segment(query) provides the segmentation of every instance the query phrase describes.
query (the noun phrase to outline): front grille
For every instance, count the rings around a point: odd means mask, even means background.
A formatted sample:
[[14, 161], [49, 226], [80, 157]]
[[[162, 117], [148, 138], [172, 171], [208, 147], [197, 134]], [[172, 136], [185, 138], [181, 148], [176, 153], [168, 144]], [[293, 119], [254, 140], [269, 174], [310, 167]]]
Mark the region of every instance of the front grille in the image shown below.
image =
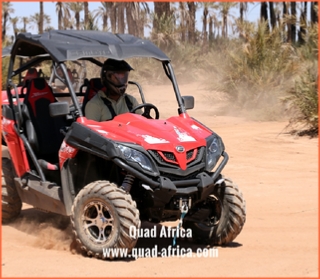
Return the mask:
[[195, 179], [198, 174], [204, 171], [204, 168], [202, 168], [198, 170], [197, 171], [185, 176], [181, 175], [178, 175], [169, 173], [161, 172], [160, 175], [165, 177], [171, 180], [172, 181], [188, 180]]
[[[178, 163], [174, 153], [172, 152], [165, 151], [149, 150], [148, 152], [157, 163], [159, 167], [173, 168], [178, 169]], [[194, 166], [203, 162], [204, 152], [205, 148], [204, 147], [200, 147], [200, 148], [191, 149], [185, 153], [186, 158], [188, 167], [193, 166]]]
[[165, 157], [167, 160], [174, 162], [176, 162], [176, 160], [175, 155], [171, 152], [162, 152], [162, 153]]
[[195, 151], [198, 152], [198, 150], [194, 149], [195, 150], [191, 150], [186, 153], [186, 156], [187, 160], [190, 160], [192, 157]]

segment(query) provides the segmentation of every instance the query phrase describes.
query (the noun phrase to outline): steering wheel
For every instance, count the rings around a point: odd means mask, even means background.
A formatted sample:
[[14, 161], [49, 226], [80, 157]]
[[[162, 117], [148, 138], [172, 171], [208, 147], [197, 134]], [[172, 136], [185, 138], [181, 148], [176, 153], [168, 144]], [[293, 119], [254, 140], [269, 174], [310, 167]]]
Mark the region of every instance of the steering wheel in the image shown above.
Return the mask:
[[149, 119], [153, 119], [150, 114], [150, 111], [153, 109], [155, 113], [155, 119], [159, 119], [159, 111], [157, 107], [150, 103], [145, 103], [137, 106], [130, 111], [131, 113], [135, 113], [138, 110], [143, 108], [144, 110], [143, 114], [141, 115]]

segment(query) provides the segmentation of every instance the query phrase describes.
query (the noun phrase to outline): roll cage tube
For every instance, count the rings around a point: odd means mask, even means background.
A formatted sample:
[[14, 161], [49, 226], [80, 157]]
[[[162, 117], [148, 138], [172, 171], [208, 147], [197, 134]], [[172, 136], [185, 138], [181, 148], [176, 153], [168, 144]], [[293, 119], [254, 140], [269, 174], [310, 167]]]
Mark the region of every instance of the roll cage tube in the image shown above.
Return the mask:
[[136, 82], [132, 81], [128, 81], [129, 84], [132, 84], [137, 86], [141, 97], [141, 99], [144, 105], [146, 103], [145, 100], [145, 98], [141, 87], [140, 84], [139, 84]]
[[12, 94], [11, 89], [14, 89], [14, 94], [17, 100], [18, 108], [18, 115], [19, 119], [17, 119], [17, 117], [15, 113], [13, 113], [13, 118], [17, 127], [20, 133], [21, 126], [20, 125], [22, 114], [19, 97], [19, 95], [16, 87], [12, 80], [12, 76], [9, 75], [9, 73], [12, 73], [13, 67], [14, 65], [15, 55], [11, 55], [10, 57], [10, 61], [8, 69], [7, 81], [6, 85], [7, 95], [9, 99], [9, 105], [13, 112], [14, 110], [13, 98]]
[[61, 68], [63, 72], [65, 78], [67, 82], [67, 83], [73, 104], [74, 104], [79, 117], [83, 117], [82, 111], [79, 105], [79, 103], [76, 97], [76, 95], [70, 79], [68, 74], [67, 69], [64, 63], [60, 63], [59, 65]]
[[186, 113], [186, 110], [180, 93], [176, 78], [174, 74], [173, 68], [170, 62], [168, 61], [164, 61], [163, 63], [163, 67], [167, 76], [170, 80], [172, 83], [175, 93], [177, 102], [179, 107], [178, 110], [179, 115], [183, 113]]
[[49, 60], [52, 58], [49, 56], [42, 56], [40, 57], [36, 57], [27, 62], [20, 67], [15, 71], [9, 71], [12, 73], [11, 77], [16, 76], [14, 75], [20, 74], [24, 71], [35, 65], [47, 60]]

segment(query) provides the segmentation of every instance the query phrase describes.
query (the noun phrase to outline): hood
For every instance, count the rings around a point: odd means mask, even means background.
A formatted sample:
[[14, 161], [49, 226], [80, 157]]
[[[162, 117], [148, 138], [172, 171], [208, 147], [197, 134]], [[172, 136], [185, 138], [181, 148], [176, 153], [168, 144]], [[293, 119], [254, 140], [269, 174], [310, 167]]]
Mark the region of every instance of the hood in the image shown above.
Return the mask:
[[108, 138], [114, 141], [119, 142], [136, 144], [143, 147], [146, 150], [154, 150], [164, 152], [173, 152], [182, 170], [186, 168], [186, 152], [193, 150], [206, 145], [206, 138], [213, 134], [210, 130], [191, 118], [186, 114], [181, 114], [180, 116], [172, 117], [166, 120], [152, 120], [148, 119], [138, 114], [126, 113], [115, 117], [112, 121], [97, 122], [84, 118], [87, 127]]

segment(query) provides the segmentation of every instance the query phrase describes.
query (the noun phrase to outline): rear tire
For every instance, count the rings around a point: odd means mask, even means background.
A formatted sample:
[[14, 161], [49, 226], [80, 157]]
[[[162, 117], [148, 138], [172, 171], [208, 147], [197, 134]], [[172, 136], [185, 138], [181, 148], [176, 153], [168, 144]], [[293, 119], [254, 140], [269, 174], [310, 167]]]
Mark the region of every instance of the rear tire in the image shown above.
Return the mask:
[[[204, 203], [195, 209], [192, 209], [183, 224], [184, 229], [191, 228], [193, 238], [202, 243], [214, 245], [225, 245], [233, 241], [240, 233], [244, 225], [246, 218], [246, 203], [242, 195], [237, 186], [229, 178], [224, 178], [225, 180], [220, 184], [216, 185], [213, 195], [210, 195]], [[198, 216], [203, 216], [207, 215], [205, 219], [198, 221], [194, 220]], [[192, 220], [194, 221], [190, 221], [190, 216]]]
[[89, 184], [81, 190], [75, 198], [72, 210], [71, 220], [76, 240], [82, 250], [88, 255], [103, 259], [107, 258], [112, 259], [121, 257], [121, 255], [113, 255], [104, 253], [107, 249], [111, 248], [115, 251], [120, 248], [126, 248], [128, 255], [137, 242], [137, 238], [130, 237], [130, 229], [138, 230], [140, 226], [139, 212], [130, 194], [119, 188], [115, 184], [108, 181], [97, 181]]
[[2, 223], [5, 224], [15, 220], [19, 215], [22, 207], [22, 203], [17, 191], [14, 181], [15, 173], [11, 160], [7, 158], [2, 157]]

